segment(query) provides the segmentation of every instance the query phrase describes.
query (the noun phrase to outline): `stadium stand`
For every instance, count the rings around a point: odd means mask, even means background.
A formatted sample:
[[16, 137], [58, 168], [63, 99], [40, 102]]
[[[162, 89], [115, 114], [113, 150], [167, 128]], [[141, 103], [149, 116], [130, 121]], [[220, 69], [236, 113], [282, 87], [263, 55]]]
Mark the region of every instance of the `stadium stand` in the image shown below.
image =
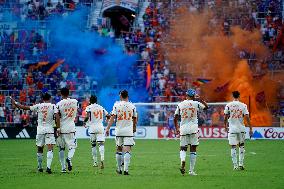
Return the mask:
[[[129, 84], [138, 87], [146, 86], [149, 93], [149, 102], [175, 102], [184, 99], [186, 89], [192, 86], [191, 78], [184, 76], [177, 75], [161, 49], [162, 38], [166, 36], [169, 29], [170, 23], [174, 16], [172, 10], [180, 6], [187, 6], [190, 11], [201, 11], [208, 7], [216, 12], [217, 18], [223, 21], [223, 29], [224, 35], [230, 35], [230, 26], [238, 25], [247, 30], [259, 29], [263, 36], [263, 42], [270, 50], [270, 57], [256, 65], [251, 63], [257, 60], [253, 53], [240, 52], [240, 56], [247, 59], [252, 69], [257, 76], [266, 72], [272, 75], [276, 72], [284, 72], [284, 55], [283, 51], [284, 43], [284, 29], [282, 13], [283, 6], [280, 0], [253, 0], [247, 1], [239, 0], [233, 1], [215, 0], [199, 1], [193, 0], [187, 1], [150, 1], [143, 15], [143, 27], [130, 27], [128, 31], [121, 31], [120, 36], [116, 40], [122, 43], [127, 54], [139, 54], [139, 59], [133, 69], [138, 73], [138, 77]], [[60, 1], [54, 0], [43, 1], [39, 0], [1, 0], [0, 5], [0, 17], [7, 10], [19, 15], [23, 21], [28, 18], [40, 21], [37, 30], [26, 31], [18, 30], [10, 32], [1, 27], [0, 56], [0, 104], [0, 122], [19, 124], [24, 125], [28, 122], [35, 123], [35, 115], [19, 111], [10, 111], [4, 96], [12, 96], [24, 103], [35, 103], [38, 99], [43, 89], [52, 91], [54, 102], [58, 101], [57, 89], [67, 86], [73, 91], [73, 95], [79, 99], [81, 106], [78, 117], [82, 117], [83, 108], [87, 105], [86, 97], [97, 90], [97, 82], [85, 74], [80, 69], [64, 64], [48, 76], [39, 71], [34, 71], [24, 68], [25, 64], [32, 63], [28, 61], [35, 58], [39, 62], [49, 61], [44, 52], [48, 47], [47, 35], [41, 23], [48, 21], [49, 17], [55, 14], [65, 14], [76, 9], [77, 5], [82, 4], [92, 7], [98, 1], [86, 0], [75, 1], [69, 0]], [[219, 124], [222, 120], [222, 110], [217, 108], [202, 117], [209, 124]], [[115, 39], [115, 29], [104, 22], [99, 26], [92, 26], [103, 36], [107, 36]], [[276, 116], [284, 115], [284, 90], [280, 90], [279, 95], [279, 106], [271, 108], [272, 113]], [[108, 5], [100, 1], [102, 7]], [[231, 10], [238, 10], [237, 14]]]

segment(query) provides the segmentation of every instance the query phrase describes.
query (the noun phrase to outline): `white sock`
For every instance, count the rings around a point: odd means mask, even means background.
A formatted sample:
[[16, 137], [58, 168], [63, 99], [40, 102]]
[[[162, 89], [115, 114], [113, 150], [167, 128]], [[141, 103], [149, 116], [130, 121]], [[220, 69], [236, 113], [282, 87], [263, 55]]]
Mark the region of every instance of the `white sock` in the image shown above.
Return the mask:
[[128, 172], [128, 168], [130, 163], [131, 156], [130, 152], [126, 152], [124, 155], [124, 171]]
[[62, 168], [62, 170], [66, 169], [65, 162], [64, 154], [64, 150], [62, 149], [60, 149], [59, 153], [59, 157]]
[[234, 167], [237, 167], [238, 163], [237, 162], [237, 152], [236, 148], [231, 148], [231, 154], [232, 160]]
[[120, 172], [121, 168], [121, 164], [122, 156], [122, 152], [117, 152], [116, 155], [117, 168]]
[[123, 169], [124, 161], [124, 154], [126, 153], [122, 152], [121, 161], [121, 171]]
[[94, 163], [97, 162], [97, 151], [96, 147], [92, 147], [92, 154]]
[[69, 148], [68, 155], [68, 159], [71, 160], [73, 158], [75, 151], [74, 147], [73, 149], [72, 147], [70, 150]]
[[38, 168], [41, 169], [42, 169], [43, 153], [37, 153], [37, 154]]
[[180, 152], [180, 156], [181, 162], [185, 162], [186, 156], [186, 151], [182, 150]]
[[239, 166], [243, 166], [244, 162], [245, 150], [244, 146], [240, 146], [239, 151]]
[[51, 165], [53, 157], [53, 151], [51, 150], [47, 152], [47, 168], [49, 168], [50, 170], [51, 166]]
[[101, 161], [104, 161], [104, 145], [102, 144], [100, 145], [99, 146], [99, 151], [101, 159]]
[[194, 168], [195, 166], [197, 153], [195, 152], [190, 152], [190, 171], [193, 172], [194, 172]]

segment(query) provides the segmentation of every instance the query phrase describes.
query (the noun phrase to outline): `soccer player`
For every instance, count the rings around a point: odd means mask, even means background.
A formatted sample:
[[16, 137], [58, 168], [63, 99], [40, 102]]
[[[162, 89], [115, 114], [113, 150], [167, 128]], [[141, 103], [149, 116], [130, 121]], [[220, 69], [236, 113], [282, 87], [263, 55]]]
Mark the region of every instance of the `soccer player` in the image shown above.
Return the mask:
[[[239, 101], [240, 93], [239, 91], [234, 91], [232, 94], [234, 100], [226, 105], [225, 108], [224, 112], [225, 116], [224, 122], [225, 128], [228, 133], [228, 136], [229, 144], [231, 147], [231, 154], [233, 165], [233, 169], [236, 170], [241, 169], [239, 170], [244, 170], [244, 158], [245, 150], [244, 146], [245, 138], [245, 129], [244, 118], [246, 119], [246, 123], [249, 125], [250, 129], [249, 133], [251, 137], [253, 133], [252, 128], [250, 122], [249, 113], [247, 107], [247, 105]], [[238, 165], [237, 152], [237, 144], [239, 147], [239, 163]]]
[[[180, 170], [183, 176], [185, 173], [185, 167], [186, 153], [189, 144], [190, 146], [190, 167], [189, 174], [193, 176], [198, 175], [194, 171], [196, 160], [197, 153], [196, 152], [197, 147], [199, 144], [198, 116], [198, 112], [208, 109], [207, 103], [199, 97], [194, 89], [190, 89], [186, 92], [187, 96], [187, 99], [179, 103], [176, 109], [175, 114], [175, 118], [174, 120], [176, 131], [175, 135], [180, 134], [180, 152], [181, 166]], [[180, 128], [178, 124], [179, 117], [181, 117]]]
[[78, 105], [78, 101], [75, 99], [68, 98], [69, 94], [69, 89], [67, 88], [62, 88], [60, 92], [62, 97], [62, 100], [57, 103], [56, 106], [58, 110], [58, 112], [56, 115], [57, 135], [58, 133], [57, 143], [59, 147], [59, 157], [62, 168], [62, 173], [66, 173], [65, 161], [64, 157], [65, 147], [69, 148], [68, 149], [68, 155], [66, 159], [68, 170], [71, 171], [72, 169], [72, 161], [71, 161], [74, 155], [76, 147], [77, 147], [77, 143], [75, 135], [75, 120], [77, 113]]
[[104, 129], [103, 125], [104, 117], [106, 118], [107, 122], [109, 118], [108, 113], [103, 107], [97, 104], [97, 97], [93, 94], [90, 98], [90, 105], [86, 107], [86, 111], [87, 115], [84, 121], [84, 126], [85, 126], [89, 127], [90, 139], [92, 147], [92, 154], [94, 163], [93, 166], [96, 167], [98, 166], [97, 161], [97, 152], [96, 145], [98, 144], [99, 151], [101, 160], [101, 169], [105, 168], [104, 167], [104, 144], [105, 140]]
[[55, 105], [50, 103], [51, 95], [45, 92], [42, 96], [43, 103], [36, 104], [32, 106], [28, 106], [22, 105], [17, 102], [13, 99], [11, 98], [12, 102], [17, 108], [25, 110], [30, 110], [36, 112], [38, 115], [38, 121], [36, 140], [37, 152], [38, 170], [39, 172], [43, 172], [42, 164], [43, 158], [43, 153], [44, 145], [46, 145], [48, 149], [47, 154], [47, 167], [46, 172], [50, 174], [52, 173], [51, 168], [52, 161], [53, 157], [53, 147], [55, 143], [54, 128], [54, 114], [58, 112]]
[[[108, 123], [108, 125], [106, 129], [106, 135], [109, 135], [109, 132], [110, 128], [116, 118], [116, 128], [115, 128], [117, 152], [116, 153], [117, 170], [115, 171], [119, 174], [122, 174], [122, 170], [124, 171], [124, 175], [129, 175], [129, 171], [128, 168], [130, 163], [131, 155], [131, 147], [135, 144], [134, 139], [134, 133], [136, 132], [137, 116], [136, 108], [129, 100], [128, 92], [125, 90], [123, 90], [119, 93], [120, 97], [120, 101], [119, 101], [114, 104], [110, 119]], [[123, 154], [121, 153], [124, 153], [124, 159], [122, 164], [122, 162]], [[123, 169], [122, 167], [123, 164]]]

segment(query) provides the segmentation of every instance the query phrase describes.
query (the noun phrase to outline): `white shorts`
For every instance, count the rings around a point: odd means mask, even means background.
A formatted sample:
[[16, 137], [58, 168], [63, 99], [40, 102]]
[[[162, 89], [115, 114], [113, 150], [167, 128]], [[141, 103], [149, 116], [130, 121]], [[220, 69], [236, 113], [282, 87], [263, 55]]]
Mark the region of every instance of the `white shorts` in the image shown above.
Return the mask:
[[237, 145], [245, 142], [245, 132], [241, 132], [243, 133], [229, 133], [228, 136], [229, 144], [232, 145]]
[[199, 134], [197, 133], [192, 133], [194, 134], [189, 134], [180, 136], [180, 146], [197, 145], [195, 146], [199, 145]]
[[37, 134], [36, 137], [36, 146], [41, 147], [45, 145], [47, 145], [52, 144], [52, 145], [56, 144], [55, 139], [55, 138], [54, 134]]
[[121, 137], [117, 136], [119, 137], [115, 137], [116, 142], [116, 146], [133, 146], [135, 145], [134, 138], [135, 137]]
[[60, 134], [60, 136], [58, 136], [57, 141], [57, 143], [58, 147], [63, 148], [67, 147], [68, 149], [72, 149], [70, 148], [75, 149], [77, 146], [77, 141], [75, 135], [75, 133], [68, 133], [66, 134]]
[[105, 138], [104, 134], [90, 134], [90, 141], [93, 142], [105, 142]]

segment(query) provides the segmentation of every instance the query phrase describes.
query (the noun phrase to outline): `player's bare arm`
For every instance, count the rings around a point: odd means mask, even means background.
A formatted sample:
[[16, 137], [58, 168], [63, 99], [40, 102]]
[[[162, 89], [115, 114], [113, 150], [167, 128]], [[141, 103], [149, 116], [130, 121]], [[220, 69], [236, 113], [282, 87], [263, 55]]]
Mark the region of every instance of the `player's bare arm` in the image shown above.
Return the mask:
[[197, 100], [205, 106], [204, 110], [207, 110], [209, 107], [205, 100], [200, 97], [199, 95], [195, 95], [195, 99]]
[[108, 125], [109, 119], [110, 121], [111, 116], [112, 115], [108, 114], [104, 117], [106, 117], [106, 122]]
[[56, 113], [55, 116], [56, 130], [57, 136], [59, 136], [61, 131], [60, 130], [60, 117], [59, 113]]
[[23, 105], [14, 100], [11, 96], [10, 98], [12, 102], [12, 105], [20, 109], [26, 110], [30, 110], [30, 106]]
[[176, 136], [177, 135], [179, 134], [179, 126], [178, 125], [179, 115], [175, 115], [174, 119], [175, 131], [174, 130]]
[[87, 112], [87, 115], [84, 120], [83, 125], [85, 127], [86, 127], [86, 123], [89, 119], [89, 114]]
[[106, 130], [106, 136], [110, 135], [109, 134], [109, 131], [112, 124], [114, 123], [115, 115], [112, 115], [109, 120]]
[[136, 131], [137, 119], [137, 117], [134, 117], [132, 118], [133, 120], [133, 133], [137, 132]]
[[246, 122], [250, 128], [249, 134], [250, 136], [250, 138], [253, 134], [252, 126], [251, 125], [249, 115], [244, 115]]
[[228, 121], [229, 115], [225, 114], [224, 123], [224, 127], [226, 132], [228, 132]]

